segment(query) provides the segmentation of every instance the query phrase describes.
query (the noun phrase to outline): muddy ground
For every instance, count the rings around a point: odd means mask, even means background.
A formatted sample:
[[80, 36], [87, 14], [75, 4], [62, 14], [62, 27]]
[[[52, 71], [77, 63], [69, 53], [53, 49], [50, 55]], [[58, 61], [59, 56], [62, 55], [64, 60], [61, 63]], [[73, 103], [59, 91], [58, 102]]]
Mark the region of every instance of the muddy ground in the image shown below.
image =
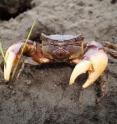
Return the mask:
[[[106, 96], [98, 103], [96, 103], [97, 93], [95, 84], [85, 90], [81, 90], [80, 86], [81, 85], [77, 83], [72, 86], [68, 85], [70, 75], [73, 69], [73, 67], [67, 64], [59, 64], [40, 66], [34, 66], [26, 65], [25, 68], [18, 79], [15, 82], [11, 82], [7, 84], [4, 82], [2, 69], [0, 72], [0, 124], [117, 124], [117, 60], [116, 60], [109, 56], [108, 88], [108, 92]], [[100, 42], [105, 41], [109, 41], [113, 43], [117, 43], [117, 5], [116, 1], [106, 0], [45, 0], [33, 0], [32, 8], [20, 14], [16, 17], [5, 20], [0, 19], [0, 36], [3, 42], [3, 46], [5, 50], [12, 44], [22, 39], [25, 39], [34, 20], [38, 21], [37, 22], [34, 28], [31, 38], [38, 41], [41, 32], [44, 32], [48, 34], [53, 34], [57, 33], [62, 34], [78, 34], [82, 33], [86, 38], [87, 41], [95, 40]]]

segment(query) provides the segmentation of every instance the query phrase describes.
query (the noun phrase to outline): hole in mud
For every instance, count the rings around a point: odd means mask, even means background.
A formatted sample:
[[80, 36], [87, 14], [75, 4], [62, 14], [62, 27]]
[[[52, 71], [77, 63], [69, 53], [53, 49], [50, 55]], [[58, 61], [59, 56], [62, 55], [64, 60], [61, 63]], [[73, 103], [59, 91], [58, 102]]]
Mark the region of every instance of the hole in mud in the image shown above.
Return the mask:
[[12, 16], [13, 18], [16, 17], [16, 14], [12, 14], [8, 13], [8, 11], [3, 8], [0, 8], [0, 20], [9, 20]]
[[117, 1], [117, 0], [111, 0], [111, 4], [115, 4]]
[[0, 20], [9, 20], [10, 18], [14, 18], [18, 16], [20, 13], [24, 13], [23, 12], [28, 10], [31, 9], [34, 5], [31, 4], [32, 0], [19, 0], [15, 1], [17, 0], [7, 1], [3, 0], [1, 1], [0, 2]]

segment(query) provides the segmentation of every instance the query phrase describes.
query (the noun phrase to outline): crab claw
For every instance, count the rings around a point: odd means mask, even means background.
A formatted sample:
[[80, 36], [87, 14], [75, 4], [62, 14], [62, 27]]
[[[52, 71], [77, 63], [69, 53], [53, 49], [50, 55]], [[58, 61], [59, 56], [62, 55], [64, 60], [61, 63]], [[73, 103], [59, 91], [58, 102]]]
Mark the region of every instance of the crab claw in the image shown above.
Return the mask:
[[[41, 50], [40, 45], [38, 45], [34, 42], [29, 40], [26, 42], [24, 41], [26, 40], [22, 41], [21, 41], [15, 44], [14, 44], [8, 48], [7, 52], [6, 50], [4, 65], [4, 79], [7, 81], [11, 80], [12, 79], [13, 79], [15, 73], [17, 73], [18, 68], [20, 68], [22, 64], [22, 58], [20, 57], [25, 56], [27, 59], [27, 57], [30, 59], [23, 60], [23, 63], [29, 63], [33, 65], [36, 65], [42, 63], [46, 63], [50, 61], [48, 59], [43, 57], [43, 54]], [[38, 46], [38, 50], [37, 48]]]
[[69, 83], [70, 85], [73, 84], [77, 77], [83, 73], [86, 73], [88, 70], [89, 75], [87, 80], [86, 81], [83, 85], [83, 86], [81, 87], [86, 88], [95, 82], [98, 78], [104, 71], [105, 70], [108, 63], [108, 58], [105, 52], [101, 49], [100, 48], [99, 46], [101, 45], [97, 43], [96, 42], [94, 46], [91, 46], [91, 48], [89, 48], [89, 50], [85, 53], [84, 58], [81, 62], [76, 65], [71, 75], [70, 79], [70, 83]]
[[17, 43], [19, 44], [15, 44], [8, 48], [8, 50], [6, 52], [5, 57], [4, 70], [4, 78], [7, 82], [8, 81], [10, 80], [14, 65], [15, 65], [18, 60], [18, 53], [21, 47], [22, 43]]

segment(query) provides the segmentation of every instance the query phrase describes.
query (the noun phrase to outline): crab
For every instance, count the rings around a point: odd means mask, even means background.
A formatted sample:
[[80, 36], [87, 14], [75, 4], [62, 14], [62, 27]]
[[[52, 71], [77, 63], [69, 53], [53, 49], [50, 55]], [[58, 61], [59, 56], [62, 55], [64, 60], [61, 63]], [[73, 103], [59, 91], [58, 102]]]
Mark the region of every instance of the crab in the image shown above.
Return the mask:
[[[101, 43], [94, 41], [87, 42], [86, 40], [85, 40], [83, 35], [75, 35], [77, 36], [69, 35], [61, 35], [57, 34], [53, 35], [47, 35], [42, 33], [41, 36], [41, 41], [37, 42], [29, 40], [25, 43], [25, 40], [16, 43], [10, 46], [7, 50], [5, 55], [5, 59], [6, 61], [4, 65], [4, 78], [7, 82], [8, 81], [12, 80], [12, 74], [15, 67], [21, 56], [21, 52], [23, 47], [24, 47], [23, 54], [23, 56], [30, 58], [30, 61], [24, 61], [24, 62], [33, 64], [37, 65], [38, 64], [43, 64], [60, 62], [64, 62], [76, 65], [72, 73], [69, 82], [70, 86], [71, 85], [76, 81], [77, 77], [84, 73], [88, 72], [88, 77], [85, 82], [82, 83], [82, 88], [86, 88], [93, 84], [99, 77], [101, 77], [106, 69], [108, 64], [108, 58], [107, 53], [108, 53], [115, 58], [117, 58], [117, 51], [116, 53], [117, 45], [115, 44], [109, 43], [105, 43], [104, 47]], [[24, 45], [24, 43], [25, 44], [25, 48]]]

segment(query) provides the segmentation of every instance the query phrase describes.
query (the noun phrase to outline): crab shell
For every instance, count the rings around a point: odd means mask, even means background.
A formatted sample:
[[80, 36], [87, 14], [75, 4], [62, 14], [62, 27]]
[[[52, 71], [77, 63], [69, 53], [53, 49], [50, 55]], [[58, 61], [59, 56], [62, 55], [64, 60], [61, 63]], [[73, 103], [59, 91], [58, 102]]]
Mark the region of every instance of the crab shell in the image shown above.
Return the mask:
[[32, 41], [29, 41], [25, 44], [25, 39], [24, 42], [19, 42], [10, 46], [6, 52], [5, 58], [6, 62], [4, 66], [4, 79], [8, 81], [12, 79], [12, 73], [16, 64], [21, 58], [19, 57], [24, 46], [23, 55], [26, 56], [30, 57], [31, 61], [35, 62], [39, 64], [48, 63], [63, 62], [72, 63], [76, 64], [76, 65], [71, 75], [69, 83], [70, 85], [74, 83], [77, 77], [83, 73], [86, 73], [88, 70], [89, 75], [87, 80], [84, 82], [83, 83], [82, 87], [85, 88], [89, 86], [95, 82], [104, 71], [106, 69], [108, 62], [108, 58], [106, 53], [104, 52], [103, 47], [100, 43], [94, 41], [87, 43], [82, 35], [75, 36], [71, 35], [48, 35], [42, 34], [41, 37], [41, 43], [37, 43]]

